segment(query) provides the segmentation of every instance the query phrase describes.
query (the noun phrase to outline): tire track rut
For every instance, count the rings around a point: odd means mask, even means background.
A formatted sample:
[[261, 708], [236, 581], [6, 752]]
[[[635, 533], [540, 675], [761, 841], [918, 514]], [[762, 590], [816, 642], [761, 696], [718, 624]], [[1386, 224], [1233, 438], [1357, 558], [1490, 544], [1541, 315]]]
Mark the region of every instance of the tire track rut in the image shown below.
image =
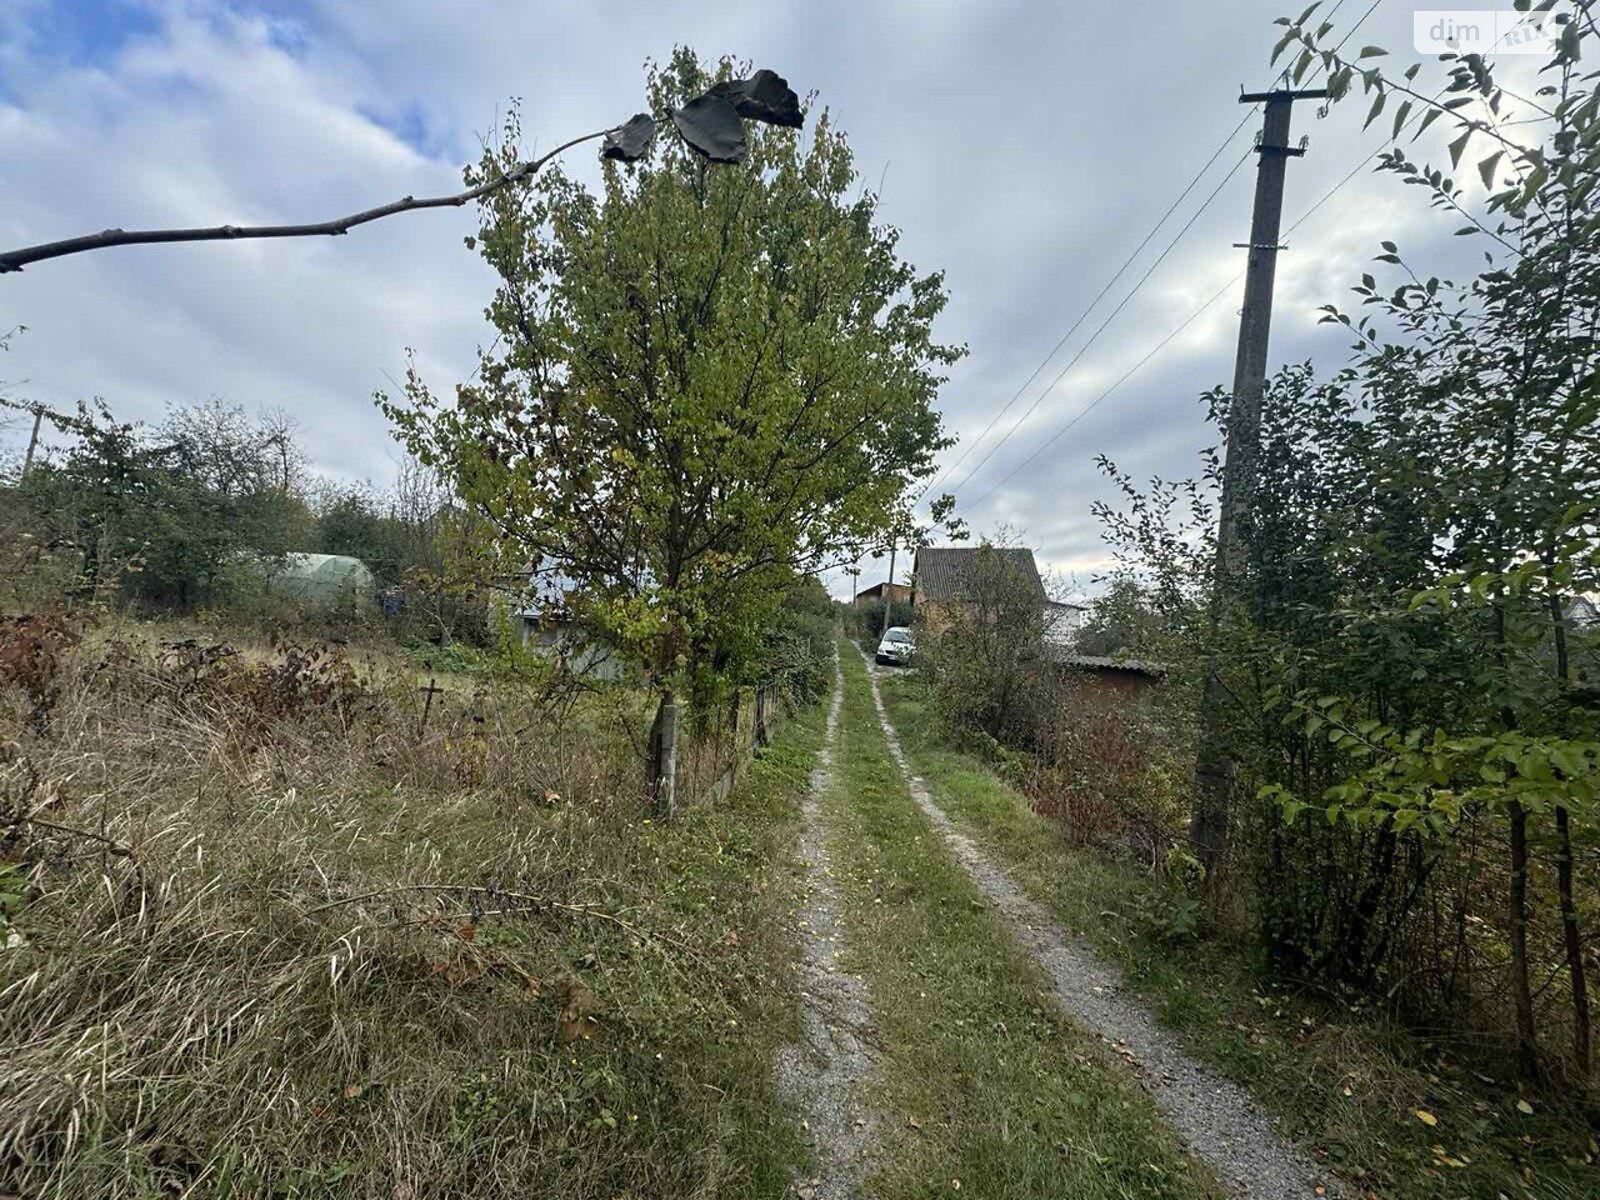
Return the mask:
[[883, 703], [876, 673], [869, 661], [867, 671], [875, 706], [888, 747], [917, 803], [1025, 949], [1050, 974], [1061, 1009], [1079, 1025], [1109, 1042], [1131, 1065], [1171, 1125], [1236, 1195], [1254, 1200], [1303, 1200], [1323, 1194], [1345, 1195], [1331, 1175], [1275, 1130], [1268, 1116], [1243, 1088], [1193, 1059], [1136, 998], [1123, 993], [1120, 975], [1071, 938], [962, 832], [932, 798], [923, 780], [912, 771]]

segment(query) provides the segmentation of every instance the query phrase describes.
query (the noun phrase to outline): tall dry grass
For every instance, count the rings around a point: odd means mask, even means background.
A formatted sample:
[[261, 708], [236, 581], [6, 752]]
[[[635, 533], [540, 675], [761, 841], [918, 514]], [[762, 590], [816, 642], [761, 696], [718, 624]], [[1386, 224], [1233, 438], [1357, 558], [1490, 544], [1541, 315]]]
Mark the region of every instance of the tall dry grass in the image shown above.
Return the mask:
[[0, 952], [0, 1194], [74, 1196], [253, 1196], [744, 1195], [779, 1189], [795, 1140], [767, 1104], [767, 1059], [789, 1025], [787, 942], [780, 927], [787, 885], [768, 874], [781, 859], [806, 755], [775, 753], [733, 800], [664, 828], [648, 823], [634, 747], [638, 704], [589, 700], [560, 720], [511, 688], [452, 689], [428, 701], [403, 669], [354, 671], [334, 650], [287, 647], [261, 662], [192, 645], [161, 649], [103, 630], [60, 650], [44, 720], [25, 687], [0, 691], [0, 885], [18, 893]]

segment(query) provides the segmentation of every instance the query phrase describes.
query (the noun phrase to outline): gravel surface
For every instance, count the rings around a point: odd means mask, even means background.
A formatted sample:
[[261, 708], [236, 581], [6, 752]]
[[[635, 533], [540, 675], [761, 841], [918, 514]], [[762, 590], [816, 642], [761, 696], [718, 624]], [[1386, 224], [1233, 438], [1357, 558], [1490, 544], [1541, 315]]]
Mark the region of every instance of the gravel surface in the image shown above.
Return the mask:
[[805, 898], [796, 915], [804, 943], [801, 967], [802, 1042], [780, 1054], [776, 1072], [779, 1092], [799, 1108], [815, 1158], [816, 1175], [793, 1182], [794, 1193], [804, 1200], [843, 1200], [853, 1194], [866, 1173], [873, 1121], [861, 1103], [861, 1085], [874, 1068], [874, 1055], [868, 1043], [872, 1027], [864, 982], [841, 968], [836, 958], [841, 929], [839, 893], [833, 881], [820, 804], [832, 782], [833, 752], [843, 700], [843, 671], [836, 663], [836, 678], [827, 721], [826, 741], [819, 754], [803, 806], [804, 826], [800, 846], [806, 869]]
[[1077, 1024], [1106, 1040], [1135, 1071], [1168, 1120], [1189, 1146], [1235, 1194], [1255, 1200], [1301, 1200], [1321, 1194], [1344, 1195], [1329, 1174], [1273, 1129], [1270, 1120], [1244, 1089], [1187, 1056], [1171, 1033], [1160, 1028], [1138, 999], [1123, 993], [1119, 973], [1099, 961], [1090, 950], [1069, 937], [963, 834], [933, 801], [924, 782], [911, 769], [882, 702], [876, 668], [867, 663], [875, 704], [890, 751], [908, 782], [913, 797], [1026, 950], [1050, 972], [1061, 1007]]

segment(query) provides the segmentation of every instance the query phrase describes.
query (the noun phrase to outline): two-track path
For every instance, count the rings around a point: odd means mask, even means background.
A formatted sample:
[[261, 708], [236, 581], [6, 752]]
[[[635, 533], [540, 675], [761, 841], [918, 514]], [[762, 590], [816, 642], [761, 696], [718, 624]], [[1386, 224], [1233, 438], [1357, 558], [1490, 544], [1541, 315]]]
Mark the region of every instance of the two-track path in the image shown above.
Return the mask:
[[[1277, 1132], [1248, 1092], [1192, 1059], [1139, 1001], [1124, 991], [1117, 973], [1059, 927], [949, 818], [911, 767], [883, 704], [876, 673], [868, 663], [867, 675], [882, 741], [872, 735], [870, 754], [883, 757], [881, 771], [904, 782], [906, 792], [936, 833], [929, 852], [954, 859], [991, 906], [999, 922], [993, 937], [1010, 940], [1043, 971], [1055, 1003], [1071, 1024], [1114, 1045], [1122, 1059], [1103, 1068], [1114, 1073], [1130, 1069], [1172, 1132], [1230, 1193], [1253, 1200], [1314, 1200], [1318, 1195], [1342, 1195], [1336, 1180]], [[801, 1200], [840, 1200], [868, 1194], [880, 1133], [907, 1125], [910, 1113], [873, 1113], [881, 1065], [869, 983], [842, 964], [842, 952], [854, 966], [881, 947], [863, 947], [864, 929], [849, 925], [844, 878], [837, 875], [829, 841], [842, 836], [838, 804], [852, 804], [839, 758], [846, 693], [844, 665], [837, 662], [824, 739], [809, 780], [800, 839], [801, 897], [794, 916], [800, 947], [801, 1040], [779, 1057], [777, 1092], [800, 1116], [812, 1153], [812, 1169], [791, 1188]], [[853, 721], [873, 721], [863, 696], [852, 703]], [[1135, 1198], [1144, 1190], [1114, 1191]], [[858, 736], [851, 754], [864, 753]]]

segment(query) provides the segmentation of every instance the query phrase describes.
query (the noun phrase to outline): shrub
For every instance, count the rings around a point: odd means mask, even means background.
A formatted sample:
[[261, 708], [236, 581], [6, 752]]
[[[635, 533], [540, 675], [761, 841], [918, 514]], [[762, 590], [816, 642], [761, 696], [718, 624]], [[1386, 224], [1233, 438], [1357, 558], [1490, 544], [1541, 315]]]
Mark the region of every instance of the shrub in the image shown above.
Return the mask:
[[37, 732], [43, 733], [59, 694], [57, 683], [63, 652], [78, 640], [78, 630], [60, 613], [22, 615], [0, 619], [0, 685], [10, 685], [20, 689], [29, 704], [28, 721]]
[[1079, 683], [1061, 684], [1031, 771], [1021, 783], [1037, 810], [1057, 820], [1073, 845], [1090, 845], [1131, 855], [1148, 869], [1161, 874], [1181, 836], [1187, 808], [1188, 770], [1182, 744], [1154, 701], [1112, 697]]
[[919, 643], [919, 663], [931, 679], [936, 709], [947, 731], [960, 742], [978, 731], [1007, 747], [1036, 749], [1052, 703], [1056, 675], [1045, 654], [1043, 603], [1037, 578], [1008, 561], [986, 542], [980, 547], [965, 583], [963, 603], [948, 607], [949, 623], [933, 637], [925, 632]]

